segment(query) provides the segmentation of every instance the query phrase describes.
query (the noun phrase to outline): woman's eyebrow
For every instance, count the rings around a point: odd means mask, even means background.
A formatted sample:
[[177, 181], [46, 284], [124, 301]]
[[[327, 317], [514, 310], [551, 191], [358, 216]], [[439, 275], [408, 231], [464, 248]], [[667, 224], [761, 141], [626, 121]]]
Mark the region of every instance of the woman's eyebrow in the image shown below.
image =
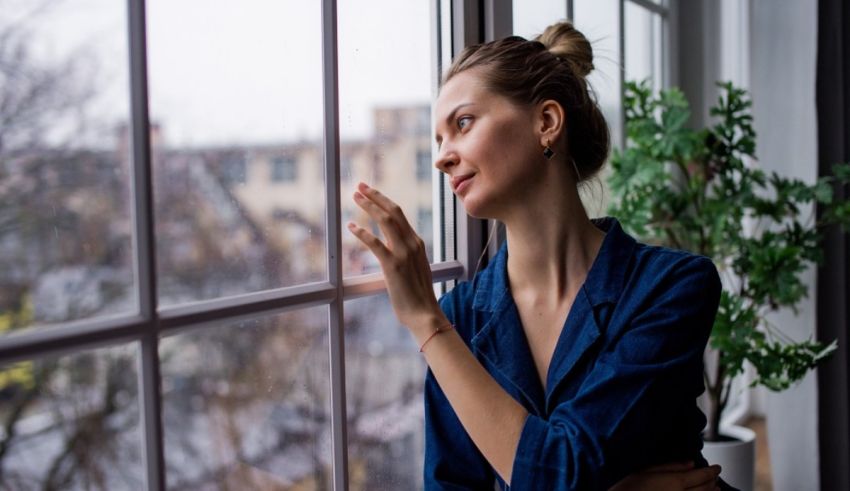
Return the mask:
[[464, 107], [473, 105], [474, 103], [470, 102], [466, 102], [464, 103], [458, 104], [448, 115], [445, 119], [445, 122], [450, 125], [452, 120], [454, 119], [454, 117], [458, 110]]

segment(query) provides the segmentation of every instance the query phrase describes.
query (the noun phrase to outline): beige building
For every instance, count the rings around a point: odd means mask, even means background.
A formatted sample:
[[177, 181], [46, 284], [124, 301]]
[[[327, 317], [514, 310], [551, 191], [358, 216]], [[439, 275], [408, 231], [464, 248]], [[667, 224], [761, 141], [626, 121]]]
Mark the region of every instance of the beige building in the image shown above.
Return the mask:
[[[352, 196], [358, 182], [362, 181], [379, 189], [401, 206], [410, 222], [429, 245], [433, 242], [432, 221], [432, 183], [433, 161], [431, 157], [430, 107], [425, 106], [381, 108], [374, 111], [375, 128], [371, 137], [363, 141], [342, 141], [340, 150], [342, 225], [351, 219], [366, 227], [369, 218], [353, 201]], [[276, 146], [244, 148], [242, 156], [229, 164], [233, 194], [256, 221], [265, 224], [287, 221], [284, 241], [296, 248], [308, 240], [315, 240], [324, 229], [326, 206], [323, 148], [320, 142], [302, 142]], [[344, 247], [363, 248], [347, 230], [343, 235]], [[372, 230], [378, 231], [373, 223]]]

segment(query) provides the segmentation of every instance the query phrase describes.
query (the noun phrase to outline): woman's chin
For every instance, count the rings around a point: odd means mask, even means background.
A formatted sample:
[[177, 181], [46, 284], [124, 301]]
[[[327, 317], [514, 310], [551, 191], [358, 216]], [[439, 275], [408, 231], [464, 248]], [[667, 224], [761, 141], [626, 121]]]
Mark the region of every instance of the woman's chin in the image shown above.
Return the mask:
[[485, 206], [477, 200], [473, 198], [470, 198], [467, 194], [467, 197], [461, 200], [466, 214], [473, 218], [482, 219], [488, 219], [492, 217], [487, 211]]

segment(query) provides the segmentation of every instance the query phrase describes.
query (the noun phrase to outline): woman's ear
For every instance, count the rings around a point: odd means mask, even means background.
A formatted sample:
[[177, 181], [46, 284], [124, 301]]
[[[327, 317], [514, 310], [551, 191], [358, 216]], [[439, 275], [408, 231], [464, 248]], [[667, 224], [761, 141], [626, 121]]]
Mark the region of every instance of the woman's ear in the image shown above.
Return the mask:
[[554, 100], [549, 99], [538, 104], [537, 109], [537, 119], [538, 135], [541, 145], [550, 145], [555, 143], [560, 137], [566, 125], [565, 117], [565, 113], [561, 104]]

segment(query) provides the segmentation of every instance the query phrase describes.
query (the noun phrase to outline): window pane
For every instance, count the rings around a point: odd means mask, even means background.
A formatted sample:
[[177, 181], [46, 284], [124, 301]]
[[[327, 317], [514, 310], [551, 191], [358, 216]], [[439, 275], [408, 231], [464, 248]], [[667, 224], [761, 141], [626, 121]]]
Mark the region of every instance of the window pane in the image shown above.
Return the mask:
[[[341, 225], [344, 251], [344, 274], [351, 275], [380, 271], [377, 261], [371, 253], [345, 226], [346, 220], [352, 220], [371, 230], [383, 238], [374, 222], [354, 203], [352, 196], [359, 180], [377, 188], [401, 206], [408, 220], [428, 246], [429, 260], [433, 261], [433, 230], [419, 228], [416, 220], [418, 208], [432, 208], [432, 173], [430, 104], [431, 94], [431, 46], [432, 32], [430, 2], [415, 0], [383, 0], [371, 2], [340, 0], [338, 5], [339, 41], [339, 69], [341, 160], [351, 162], [342, 177], [341, 198], [344, 219]], [[421, 165], [428, 161], [428, 174], [426, 179]], [[387, 42], [401, 39], [405, 42]]]
[[220, 1], [192, 0], [149, 0], [148, 4], [148, 39], [158, 266], [160, 303], [165, 305], [243, 293], [326, 279], [325, 204], [322, 132], [321, 23], [319, 2]]
[[527, 39], [531, 39], [543, 32], [546, 27], [558, 21], [566, 18], [567, 12], [567, 0], [514, 0], [512, 5], [513, 13], [513, 31], [515, 35], [519, 35]]
[[[619, 22], [619, 0], [574, 0], [576, 26], [592, 44], [595, 68], [588, 77], [588, 81], [596, 96], [601, 109], [609, 125], [612, 148], [620, 146], [622, 139], [622, 104], [620, 74], [620, 61], [619, 45], [620, 41]], [[598, 176], [599, 183], [580, 188], [582, 199], [588, 214], [593, 217], [606, 215], [607, 201], [610, 194], [607, 189], [607, 181], [610, 171], [610, 166], [606, 165]]]
[[3, 423], [3, 432], [0, 436], [2, 478], [0, 488], [16, 490], [43, 489], [83, 489], [100, 490], [144, 488], [144, 478], [137, 384], [137, 344], [96, 350], [67, 356], [32, 360], [0, 367], [0, 419]]
[[327, 307], [318, 307], [171, 336], [161, 340], [160, 352], [162, 362], [163, 418], [168, 489], [331, 489], [332, 478]]
[[125, 312], [135, 309], [129, 190], [129, 164], [126, 127], [129, 113], [127, 42], [125, 2], [106, 0], [69, 0], [62, 2], [35, 2], [16, 0], [3, 2], [0, 11], [0, 334], [23, 328]]
[[626, 79], [637, 81], [648, 80], [653, 90], [658, 90], [660, 83], [660, 71], [656, 73], [656, 67], [660, 61], [660, 54], [656, 49], [660, 40], [656, 40], [658, 33], [655, 25], [660, 17], [651, 13], [647, 10], [630, 2], [626, 2], [625, 6], [626, 22], [625, 29], [626, 41], [625, 45]]
[[576, 26], [592, 44], [595, 70], [589, 75], [589, 81], [597, 95], [601, 106], [612, 132], [612, 142], [616, 144], [621, 140], [620, 120], [621, 116], [621, 96], [619, 64], [619, 42], [620, 36], [619, 29], [618, 0], [574, 0]]
[[423, 391], [426, 366], [413, 337], [405, 327], [399, 324], [386, 294], [349, 301], [345, 303], [346, 329], [346, 382], [349, 425], [349, 475], [352, 490], [415, 490], [423, 487], [424, 435]]

